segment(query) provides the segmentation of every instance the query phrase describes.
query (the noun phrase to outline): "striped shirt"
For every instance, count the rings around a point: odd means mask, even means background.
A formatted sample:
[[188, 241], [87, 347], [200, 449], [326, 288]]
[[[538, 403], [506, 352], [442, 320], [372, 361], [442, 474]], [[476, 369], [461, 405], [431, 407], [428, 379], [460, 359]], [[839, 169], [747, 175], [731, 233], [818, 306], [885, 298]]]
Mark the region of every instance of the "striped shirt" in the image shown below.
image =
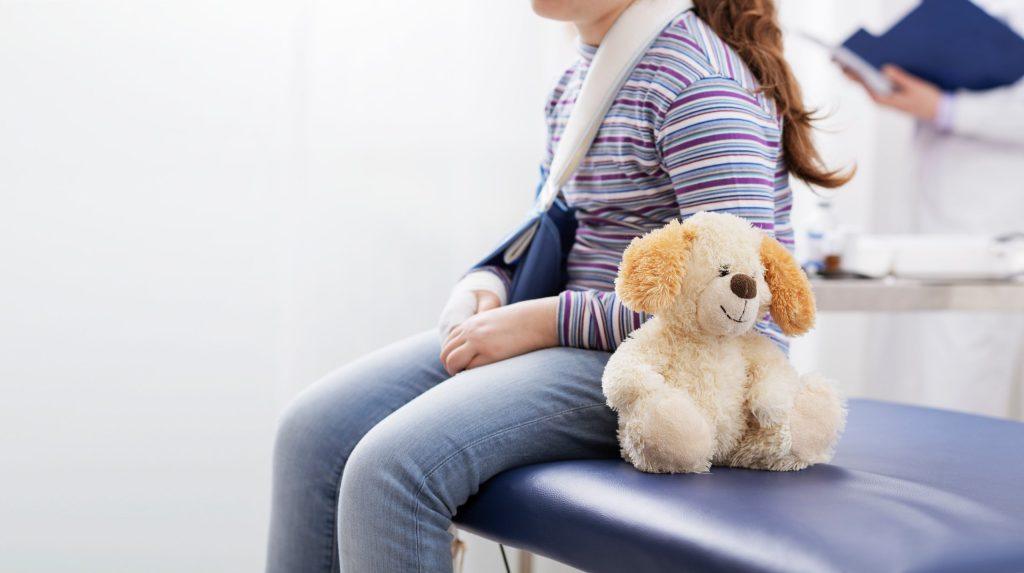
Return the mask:
[[[692, 12], [687, 10], [665, 28], [633, 70], [607, 114], [585, 159], [562, 191], [567, 203], [575, 209], [579, 225], [568, 259], [566, 291], [559, 295], [558, 330], [561, 345], [611, 351], [649, 317], [626, 308], [614, 294], [614, 281], [622, 254], [631, 240], [676, 219], [682, 219], [701, 211], [727, 212], [743, 217], [791, 249], [794, 235], [789, 221], [792, 199], [781, 151], [781, 122], [773, 102], [758, 92], [757, 82], [737, 54]], [[597, 47], [580, 44], [581, 58], [562, 75], [547, 104], [548, 147], [541, 174], [545, 175]], [[785, 346], [785, 338], [767, 318], [758, 323], [758, 328]], [[507, 270], [489, 268], [507, 281]]]

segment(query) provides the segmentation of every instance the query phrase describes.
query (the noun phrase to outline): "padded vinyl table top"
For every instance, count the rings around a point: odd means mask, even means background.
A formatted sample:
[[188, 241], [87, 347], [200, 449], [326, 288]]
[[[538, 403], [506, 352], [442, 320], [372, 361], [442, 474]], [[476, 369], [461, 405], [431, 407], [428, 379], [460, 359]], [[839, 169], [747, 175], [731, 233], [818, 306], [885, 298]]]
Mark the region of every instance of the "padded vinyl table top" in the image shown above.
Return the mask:
[[641, 473], [621, 460], [579, 460], [533, 465], [502, 473], [483, 485], [480, 492], [457, 512], [459, 528], [593, 572], [703, 571], [984, 572], [1024, 572], [1024, 424], [951, 412], [863, 400], [851, 400], [847, 428], [833, 462], [797, 472], [778, 473], [715, 467], [708, 475], [654, 475]]

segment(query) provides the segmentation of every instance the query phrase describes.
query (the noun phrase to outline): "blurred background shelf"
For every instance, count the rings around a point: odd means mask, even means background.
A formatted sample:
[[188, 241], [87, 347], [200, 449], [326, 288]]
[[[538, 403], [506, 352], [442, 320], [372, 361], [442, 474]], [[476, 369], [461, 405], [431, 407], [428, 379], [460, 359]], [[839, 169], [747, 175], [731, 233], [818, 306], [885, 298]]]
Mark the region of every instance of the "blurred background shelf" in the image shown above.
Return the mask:
[[969, 311], [1024, 312], [1024, 281], [968, 281], [944, 282], [889, 278], [883, 279], [830, 279], [818, 278], [812, 280], [819, 310], [830, 312], [906, 312], [929, 311]]

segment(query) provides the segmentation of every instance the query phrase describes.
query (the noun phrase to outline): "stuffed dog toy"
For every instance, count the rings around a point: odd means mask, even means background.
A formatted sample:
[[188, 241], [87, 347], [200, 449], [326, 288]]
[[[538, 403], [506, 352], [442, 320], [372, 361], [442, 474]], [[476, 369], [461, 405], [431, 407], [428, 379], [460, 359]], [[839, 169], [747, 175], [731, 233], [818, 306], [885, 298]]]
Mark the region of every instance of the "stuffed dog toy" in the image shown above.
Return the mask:
[[753, 329], [756, 321], [768, 312], [786, 335], [801, 335], [814, 325], [815, 303], [809, 282], [786, 248], [742, 219], [728, 214], [697, 213], [682, 223], [676, 221], [633, 241], [624, 253], [615, 285], [617, 296], [630, 309], [655, 315], [625, 340], [608, 361], [602, 380], [604, 394], [619, 418], [618, 433], [622, 456], [642, 471], [659, 473], [706, 472], [712, 464], [784, 471], [828, 461], [845, 422], [845, 403], [833, 384], [816, 375], [798, 376], [783, 352], [768, 338]]

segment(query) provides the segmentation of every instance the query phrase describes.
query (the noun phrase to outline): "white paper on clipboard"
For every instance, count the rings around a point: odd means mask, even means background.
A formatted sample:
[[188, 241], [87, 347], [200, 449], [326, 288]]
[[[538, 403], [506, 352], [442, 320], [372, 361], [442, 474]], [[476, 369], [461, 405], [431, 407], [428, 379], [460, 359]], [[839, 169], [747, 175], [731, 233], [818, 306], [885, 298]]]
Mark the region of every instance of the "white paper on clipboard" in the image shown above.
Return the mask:
[[893, 94], [895, 88], [891, 81], [879, 70], [866, 61], [854, 52], [840, 45], [834, 46], [806, 32], [794, 30], [794, 34], [828, 51], [834, 61], [851, 73], [855, 75], [864, 82], [865, 86], [873, 93], [882, 96], [887, 96]]

